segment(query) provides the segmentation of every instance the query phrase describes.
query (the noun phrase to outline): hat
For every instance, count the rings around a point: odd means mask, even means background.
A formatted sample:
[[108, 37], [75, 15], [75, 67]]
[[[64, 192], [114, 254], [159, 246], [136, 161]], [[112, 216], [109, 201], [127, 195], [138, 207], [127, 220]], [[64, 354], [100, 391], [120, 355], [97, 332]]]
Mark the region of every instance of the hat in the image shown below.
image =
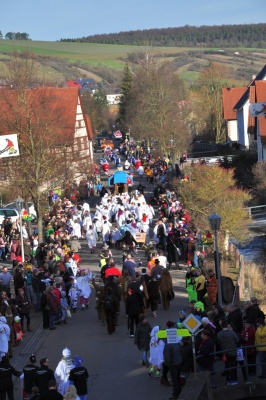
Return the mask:
[[21, 318], [19, 316], [15, 316], [14, 319], [15, 322], [19, 322]]
[[106, 250], [110, 248], [109, 247], [105, 242], [102, 248], [102, 249]]
[[62, 352], [62, 355], [65, 357], [70, 357], [71, 356], [71, 352], [68, 348], [64, 348]]
[[179, 313], [180, 314], [184, 315], [185, 317], [186, 315], [186, 311], [184, 310], [180, 310]]
[[203, 323], [209, 324], [210, 322], [208, 318], [207, 317], [203, 317], [201, 320], [202, 324]]
[[36, 356], [33, 354], [31, 354], [30, 358], [29, 358], [31, 363], [36, 363]]

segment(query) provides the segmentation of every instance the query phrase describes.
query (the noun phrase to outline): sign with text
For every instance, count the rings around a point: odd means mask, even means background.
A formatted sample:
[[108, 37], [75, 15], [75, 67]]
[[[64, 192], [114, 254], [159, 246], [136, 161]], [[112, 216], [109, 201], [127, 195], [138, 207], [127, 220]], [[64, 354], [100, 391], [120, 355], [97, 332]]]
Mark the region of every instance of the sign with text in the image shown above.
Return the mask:
[[145, 243], [146, 241], [146, 233], [142, 233], [138, 232], [137, 234], [136, 232], [136, 236], [135, 240], [139, 243]]
[[180, 338], [177, 335], [177, 329], [175, 328], [169, 328], [171, 329], [166, 329], [167, 335], [167, 343], [178, 343], [180, 342]]
[[0, 138], [0, 158], [9, 157], [19, 156], [19, 152], [18, 143], [17, 134], [11, 134], [9, 135], [1, 135]]

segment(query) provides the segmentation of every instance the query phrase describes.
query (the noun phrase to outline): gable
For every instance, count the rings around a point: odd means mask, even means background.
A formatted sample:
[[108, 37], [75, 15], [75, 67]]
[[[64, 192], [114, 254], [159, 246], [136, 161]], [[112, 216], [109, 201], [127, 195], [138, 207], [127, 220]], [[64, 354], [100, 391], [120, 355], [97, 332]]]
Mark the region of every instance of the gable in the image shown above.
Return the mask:
[[[255, 84], [255, 97], [256, 95], [255, 101], [259, 103], [262, 102], [266, 102], [266, 81], [256, 81]], [[266, 118], [263, 116], [259, 116], [261, 117], [257, 117], [259, 121], [259, 129], [261, 138], [261, 142], [264, 144], [266, 144]]]
[[223, 115], [225, 120], [233, 120], [237, 119], [236, 115], [236, 111], [234, 108], [236, 104], [243, 95], [245, 93], [246, 89], [245, 87], [241, 87], [237, 88], [223, 88], [222, 91], [223, 111]]
[[42, 88], [26, 89], [21, 91], [17, 90], [0, 90], [0, 109], [1, 113], [0, 120], [0, 134], [4, 134], [16, 132], [23, 135], [29, 128], [30, 123], [36, 137], [42, 134], [53, 137], [56, 137], [57, 145], [64, 144], [72, 145], [74, 138], [76, 113], [78, 98], [78, 88], [60, 88], [40, 87]]

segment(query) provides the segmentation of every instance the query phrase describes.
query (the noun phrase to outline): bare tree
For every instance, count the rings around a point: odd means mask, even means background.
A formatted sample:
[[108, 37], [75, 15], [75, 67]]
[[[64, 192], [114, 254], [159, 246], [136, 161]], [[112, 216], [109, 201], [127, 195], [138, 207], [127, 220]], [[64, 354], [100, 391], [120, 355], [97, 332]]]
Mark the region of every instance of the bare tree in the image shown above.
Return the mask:
[[169, 146], [169, 140], [173, 140], [175, 153], [182, 153], [187, 147], [191, 140], [190, 130], [187, 118], [189, 113], [189, 104], [187, 100], [185, 88], [183, 82], [173, 70], [169, 63], [161, 63], [147, 51], [145, 57], [141, 58], [138, 66], [133, 73], [133, 77], [130, 96], [130, 103], [127, 107], [128, 126], [131, 130], [135, 138], [153, 138], [157, 140], [158, 144], [158, 148], [165, 152]]

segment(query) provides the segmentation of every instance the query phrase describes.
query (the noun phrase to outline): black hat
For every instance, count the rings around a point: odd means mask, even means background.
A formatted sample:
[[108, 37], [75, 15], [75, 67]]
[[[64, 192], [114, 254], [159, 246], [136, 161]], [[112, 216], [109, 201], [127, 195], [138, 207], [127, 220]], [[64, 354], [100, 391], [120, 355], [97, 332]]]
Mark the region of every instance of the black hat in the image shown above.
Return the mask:
[[36, 363], [36, 356], [33, 354], [31, 354], [30, 358], [29, 358], [31, 363]]

